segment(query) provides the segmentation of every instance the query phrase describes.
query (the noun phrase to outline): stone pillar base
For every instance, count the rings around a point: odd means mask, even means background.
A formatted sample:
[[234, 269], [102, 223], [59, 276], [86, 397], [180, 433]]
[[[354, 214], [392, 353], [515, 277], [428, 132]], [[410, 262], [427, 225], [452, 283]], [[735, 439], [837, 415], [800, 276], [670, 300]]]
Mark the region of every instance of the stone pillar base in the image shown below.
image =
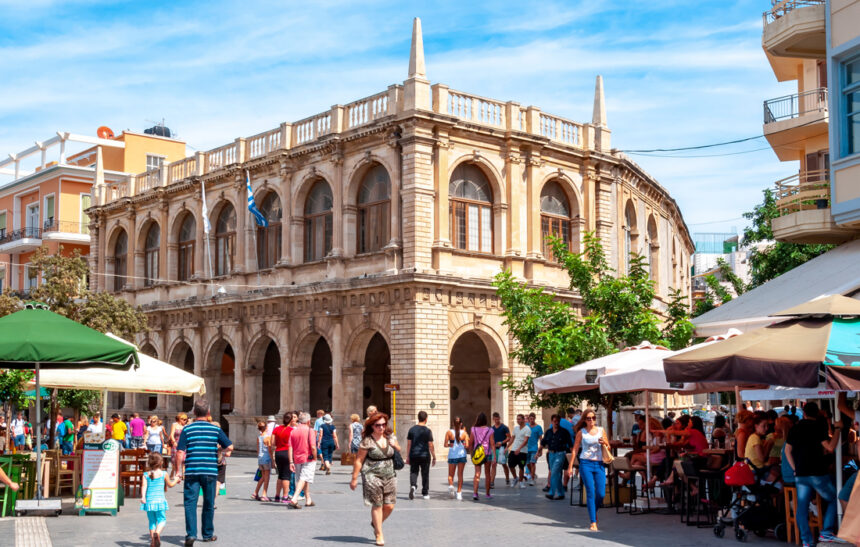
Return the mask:
[[253, 416], [248, 416], [229, 414], [225, 416], [229, 426], [229, 431], [228, 436], [233, 443], [235, 450], [247, 450], [256, 451], [257, 436], [258, 432], [256, 425], [258, 418]]

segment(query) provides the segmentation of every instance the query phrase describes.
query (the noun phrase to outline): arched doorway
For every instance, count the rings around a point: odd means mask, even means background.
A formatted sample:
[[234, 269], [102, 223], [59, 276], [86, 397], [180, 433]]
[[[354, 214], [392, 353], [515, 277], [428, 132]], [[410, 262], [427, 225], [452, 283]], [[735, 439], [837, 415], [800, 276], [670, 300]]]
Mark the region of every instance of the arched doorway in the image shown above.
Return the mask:
[[461, 335], [455, 343], [451, 351], [450, 363], [451, 367], [450, 378], [450, 398], [451, 420], [459, 416], [467, 427], [471, 426], [479, 413], [484, 412], [489, 418], [491, 414], [491, 399], [490, 358], [485, 344], [475, 332], [470, 331]]
[[262, 379], [262, 401], [261, 414], [266, 415], [272, 415], [277, 414], [280, 408], [280, 354], [274, 340], [268, 344], [264, 357]]
[[[139, 394], [138, 402], [135, 409], [137, 411], [141, 411], [144, 406], [147, 411], [154, 411], [158, 405], [158, 395], [153, 395]], [[158, 354], [155, 348], [152, 344], [148, 343], [141, 347], [141, 352], [158, 360]]]
[[351, 410], [363, 416], [363, 409], [370, 405], [374, 405], [383, 412], [391, 416], [391, 399], [390, 394], [385, 392], [384, 385], [390, 382], [390, 353], [387, 343], [378, 331], [371, 339], [365, 353], [363, 387], [363, 408]]
[[314, 347], [311, 358], [310, 385], [310, 406], [308, 410], [313, 417], [318, 409], [322, 409], [328, 412], [332, 410], [332, 355], [329, 346], [324, 338], [320, 337]]
[[233, 392], [235, 377], [235, 356], [231, 346], [227, 344], [221, 357], [220, 368], [219, 399], [219, 422], [225, 433], [229, 435], [229, 424], [226, 419], [226, 415], [233, 411]]
[[[184, 342], [180, 342], [174, 349], [170, 360], [171, 364], [180, 368], [189, 373], [194, 373], [194, 353], [190, 346]], [[191, 411], [193, 404], [193, 397], [189, 396], [182, 396], [178, 402], [178, 410], [187, 413]]]

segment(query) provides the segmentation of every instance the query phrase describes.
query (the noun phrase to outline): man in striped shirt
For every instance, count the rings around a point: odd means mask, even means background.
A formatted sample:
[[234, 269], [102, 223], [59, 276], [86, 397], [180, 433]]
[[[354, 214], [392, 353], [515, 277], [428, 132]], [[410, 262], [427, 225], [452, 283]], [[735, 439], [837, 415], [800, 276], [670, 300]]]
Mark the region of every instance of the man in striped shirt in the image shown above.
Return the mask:
[[184, 427], [177, 445], [177, 477], [185, 479], [184, 492], [184, 503], [186, 527], [185, 547], [191, 547], [196, 539], [197, 533], [197, 503], [199, 492], [203, 491], [202, 527], [203, 537], [202, 541], [206, 542], [218, 540], [214, 533], [214, 503], [218, 470], [218, 453], [219, 447], [224, 449], [223, 456], [228, 457], [232, 452], [233, 444], [220, 428], [207, 420], [210, 413], [209, 402], [203, 398], [195, 402], [193, 410], [195, 421]]

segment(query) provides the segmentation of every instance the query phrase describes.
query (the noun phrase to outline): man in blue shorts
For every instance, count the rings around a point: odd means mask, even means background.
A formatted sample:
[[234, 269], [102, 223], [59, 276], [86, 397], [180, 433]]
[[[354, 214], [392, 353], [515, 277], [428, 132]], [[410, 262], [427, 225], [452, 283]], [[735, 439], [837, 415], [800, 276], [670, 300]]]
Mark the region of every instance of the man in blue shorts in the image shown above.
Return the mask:
[[532, 431], [528, 441], [527, 452], [528, 450], [528, 458], [527, 462], [530, 475], [529, 485], [534, 487], [537, 476], [536, 469], [537, 454], [541, 438], [543, 435], [543, 430], [541, 426], [536, 423], [536, 414], [533, 412], [528, 415], [528, 424]]

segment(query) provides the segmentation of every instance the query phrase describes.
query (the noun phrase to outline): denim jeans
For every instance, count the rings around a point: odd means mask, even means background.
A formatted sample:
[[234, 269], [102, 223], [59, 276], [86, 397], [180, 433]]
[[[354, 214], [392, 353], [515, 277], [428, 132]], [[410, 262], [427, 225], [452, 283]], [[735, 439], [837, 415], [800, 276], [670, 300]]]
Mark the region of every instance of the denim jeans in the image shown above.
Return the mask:
[[296, 487], [296, 480], [295, 473], [291, 471], [290, 476], [289, 489], [288, 496], [292, 498], [295, 493]]
[[214, 503], [216, 491], [216, 475], [189, 475], [184, 477], [184, 505], [186, 528], [186, 538], [197, 538], [197, 504], [200, 491], [202, 488], [203, 496], [202, 521], [202, 532], [204, 540], [214, 535]]
[[153, 452], [159, 454], [163, 453], [162, 452], [162, 444], [146, 443], [146, 448], [149, 452]]
[[586, 498], [589, 517], [591, 523], [597, 522], [597, 508], [601, 505], [606, 493], [605, 483], [606, 477], [604, 465], [601, 461], [587, 460], [580, 459], [580, 467], [579, 471], [586, 491]]
[[71, 455], [73, 451], [73, 443], [70, 441], [62, 441], [60, 444], [61, 450], [63, 455]]
[[564, 496], [565, 493], [563, 485], [562, 477], [564, 470], [564, 465], [566, 461], [565, 453], [561, 452], [548, 453], [550, 468], [550, 489], [549, 494], [554, 497], [560, 496]]
[[812, 544], [816, 543], [810, 529], [808, 517], [809, 505], [817, 491], [826, 506], [821, 533], [834, 534], [837, 515], [837, 498], [835, 488], [830, 477], [826, 475], [819, 476], [796, 476], [797, 500], [797, 510], [796, 519], [802, 542]]

